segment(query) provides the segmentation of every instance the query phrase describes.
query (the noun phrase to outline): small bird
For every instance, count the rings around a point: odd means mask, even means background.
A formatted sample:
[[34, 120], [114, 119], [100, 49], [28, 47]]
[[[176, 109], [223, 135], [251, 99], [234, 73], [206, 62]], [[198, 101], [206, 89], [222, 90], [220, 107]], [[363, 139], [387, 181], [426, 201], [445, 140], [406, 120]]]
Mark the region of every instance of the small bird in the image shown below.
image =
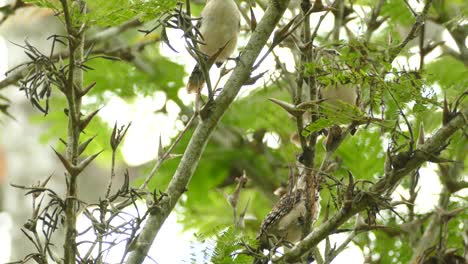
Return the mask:
[[323, 102], [328, 103], [329, 103], [333, 105], [338, 106], [338, 101], [352, 105], [356, 105], [356, 101], [357, 95], [355, 87], [354, 88], [352, 84], [346, 84], [342, 85], [337, 84], [321, 88], [320, 91], [322, 97], [325, 101]]
[[[340, 103], [346, 103], [352, 105], [356, 105], [357, 93], [356, 84], [348, 83], [337, 83], [335, 82], [320, 88], [320, 94], [325, 103], [329, 104], [336, 107], [340, 107]], [[318, 49], [317, 51], [317, 55], [324, 59], [328, 60], [328, 64], [323, 66], [325, 71], [350, 71], [345, 66], [339, 59], [339, 53], [334, 50]]]
[[263, 246], [268, 246], [268, 235], [273, 235], [277, 240], [281, 239], [293, 243], [299, 240], [301, 237], [306, 212], [305, 199], [305, 190], [299, 189], [293, 192], [283, 195], [263, 221], [261, 225], [260, 234], [259, 232], [258, 238]]
[[[209, 58], [216, 55], [215, 63], [219, 66], [229, 58], [229, 57], [235, 50], [240, 29], [240, 13], [234, 0], [207, 0], [206, 4], [201, 13], [201, 18], [198, 26], [201, 37], [200, 41], [202, 42], [199, 46], [199, 50]], [[188, 81], [187, 88], [188, 93], [199, 93], [205, 81], [202, 71], [198, 63], [194, 68]]]
[[[260, 243], [260, 248], [268, 248], [272, 237], [277, 241], [295, 243], [301, 239], [307, 211], [309, 210], [312, 216], [312, 224], [317, 219], [320, 209], [319, 196], [313, 194], [314, 198], [312, 202], [312, 208], [307, 209], [306, 207], [307, 193], [305, 189], [305, 178], [309, 175], [302, 172], [300, 177], [292, 190], [282, 196], [262, 222], [260, 231], [257, 237]], [[311, 189], [311, 193], [315, 193], [315, 191]]]

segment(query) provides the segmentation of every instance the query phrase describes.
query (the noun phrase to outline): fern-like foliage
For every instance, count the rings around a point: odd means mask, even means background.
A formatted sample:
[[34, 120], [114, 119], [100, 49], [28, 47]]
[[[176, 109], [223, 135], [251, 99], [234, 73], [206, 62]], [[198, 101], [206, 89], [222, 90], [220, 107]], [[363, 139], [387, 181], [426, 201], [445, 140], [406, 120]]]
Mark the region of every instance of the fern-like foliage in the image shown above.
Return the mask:
[[206, 233], [196, 235], [198, 242], [194, 243], [192, 256], [191, 259], [191, 263], [213, 263], [217, 264], [240, 263], [252, 263], [253, 258], [247, 254], [247, 248], [246, 246], [255, 244], [257, 242], [253, 238], [245, 235], [242, 231], [232, 226], [223, 228], [221, 227], [217, 227]]
[[[81, 17], [74, 17], [76, 22], [83, 22], [88, 26], [100, 26], [105, 27], [118, 25], [137, 16], [144, 21], [148, 21], [156, 18], [163, 13], [172, 9], [176, 5], [177, 1], [175, 0], [159, 0], [155, 1], [137, 0], [115, 0], [111, 1], [107, 0], [86, 0], [87, 7], [90, 12], [83, 15], [78, 15]], [[38, 6], [51, 9], [58, 13], [62, 10], [61, 5], [59, 0], [24, 0], [24, 2]]]

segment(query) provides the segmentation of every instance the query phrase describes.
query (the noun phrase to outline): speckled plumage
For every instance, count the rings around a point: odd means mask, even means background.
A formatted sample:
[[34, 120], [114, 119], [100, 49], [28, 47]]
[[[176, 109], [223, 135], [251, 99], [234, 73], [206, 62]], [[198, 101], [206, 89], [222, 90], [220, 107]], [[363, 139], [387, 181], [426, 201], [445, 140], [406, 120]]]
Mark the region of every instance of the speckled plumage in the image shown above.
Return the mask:
[[[297, 190], [289, 194], [283, 195], [279, 201], [275, 205], [272, 209], [270, 213], [266, 216], [262, 223], [260, 232], [259, 237], [263, 236], [266, 233], [271, 233], [271, 231], [277, 231], [273, 233], [282, 233], [286, 232], [283, 227], [279, 225], [281, 219], [292, 212], [295, 206], [297, 211], [303, 211], [305, 214], [305, 196], [303, 190]], [[284, 226], [288, 226], [295, 223], [283, 223]]]
[[[275, 205], [269, 214], [265, 218], [262, 223], [258, 238], [263, 246], [267, 245], [271, 235], [277, 239], [281, 239], [293, 243], [299, 241], [302, 235], [303, 227], [306, 215], [306, 192], [302, 189], [296, 189], [290, 193], [283, 195], [279, 201]], [[316, 198], [312, 208], [310, 209], [312, 214], [312, 220], [315, 221], [319, 210], [319, 200]]]

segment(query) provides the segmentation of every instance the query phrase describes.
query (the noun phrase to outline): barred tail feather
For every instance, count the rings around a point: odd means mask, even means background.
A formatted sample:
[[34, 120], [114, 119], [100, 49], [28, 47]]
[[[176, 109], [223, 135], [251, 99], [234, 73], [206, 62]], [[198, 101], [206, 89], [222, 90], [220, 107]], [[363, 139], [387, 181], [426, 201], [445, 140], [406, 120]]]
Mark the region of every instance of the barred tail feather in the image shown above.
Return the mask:
[[188, 93], [196, 93], [200, 91], [204, 84], [205, 80], [202, 72], [199, 65], [197, 64], [194, 68], [189, 78], [186, 88]]

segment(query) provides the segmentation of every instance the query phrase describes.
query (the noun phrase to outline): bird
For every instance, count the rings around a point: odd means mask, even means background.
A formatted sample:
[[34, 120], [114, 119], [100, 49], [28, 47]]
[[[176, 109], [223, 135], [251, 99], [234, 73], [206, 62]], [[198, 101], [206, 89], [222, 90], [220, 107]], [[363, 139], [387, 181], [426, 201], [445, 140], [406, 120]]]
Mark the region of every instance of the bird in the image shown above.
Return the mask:
[[340, 102], [345, 103], [351, 105], [355, 105], [357, 96], [356, 89], [351, 84], [347, 84], [341, 85], [336, 84], [328, 86], [320, 88], [320, 92], [321, 96], [325, 103], [328, 103], [335, 106], [339, 106]]
[[318, 192], [311, 190], [314, 199], [311, 204], [311, 208], [306, 208], [307, 193], [305, 186], [305, 178], [311, 174], [300, 172], [300, 176], [295, 185], [290, 191], [283, 195], [277, 203], [273, 207], [269, 214], [263, 220], [257, 239], [260, 243], [260, 248], [270, 248], [270, 242], [273, 238], [273, 242], [285, 242], [294, 243], [299, 241], [302, 237], [307, 211], [310, 211], [312, 218], [312, 225], [318, 217], [320, 206]]
[[[214, 62], [219, 66], [229, 58], [235, 50], [237, 45], [237, 41], [240, 29], [240, 13], [234, 0], [207, 0], [206, 4], [201, 13], [201, 18], [197, 26], [201, 36], [200, 38], [199, 51], [200, 51], [209, 58], [216, 57]], [[197, 63], [190, 76], [186, 88], [188, 93], [199, 93], [202, 88], [205, 81], [200, 65]], [[210, 66], [209, 64], [208, 71]]]
[[[319, 91], [322, 100], [327, 104], [335, 108], [341, 108], [341, 104], [344, 103], [351, 105], [356, 105], [357, 93], [356, 84], [343, 82], [333, 82], [329, 84], [321, 86]], [[325, 60], [329, 62], [323, 65], [323, 70], [326, 71], [336, 72], [337, 71], [345, 72], [349, 72], [344, 63], [340, 62], [339, 54], [336, 50], [322, 49], [317, 49], [317, 54], [321, 60]]]
[[277, 240], [281, 239], [293, 243], [299, 240], [302, 233], [302, 229], [305, 218], [306, 211], [305, 200], [305, 190], [299, 189], [293, 192], [283, 195], [280, 199], [274, 206], [268, 215], [264, 219], [261, 225], [260, 232], [257, 238], [259, 239], [263, 247], [268, 247], [269, 236], [273, 235]]

